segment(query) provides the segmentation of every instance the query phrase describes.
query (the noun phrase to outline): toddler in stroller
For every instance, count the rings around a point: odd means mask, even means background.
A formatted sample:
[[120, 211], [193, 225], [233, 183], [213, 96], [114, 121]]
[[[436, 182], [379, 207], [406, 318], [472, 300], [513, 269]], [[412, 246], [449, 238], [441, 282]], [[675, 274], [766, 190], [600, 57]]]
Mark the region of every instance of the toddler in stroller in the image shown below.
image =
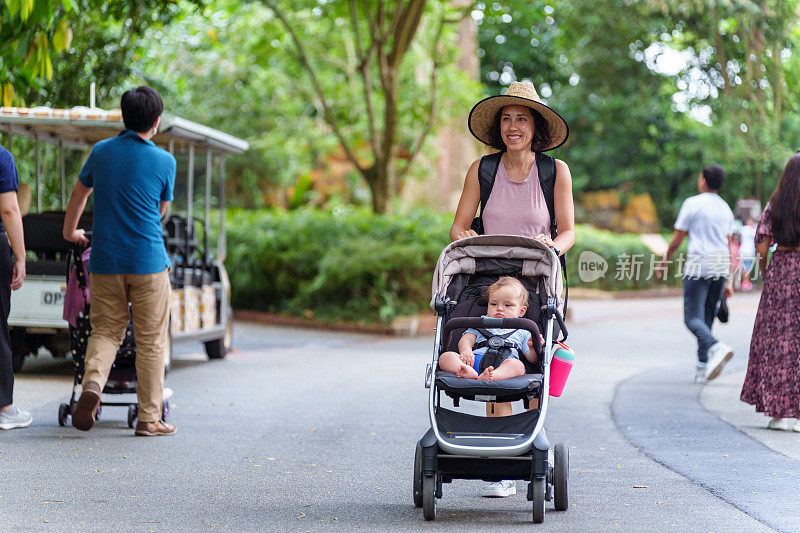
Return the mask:
[[[525, 374], [525, 368], [521, 357], [534, 364], [538, 361], [531, 333], [523, 329], [513, 330], [470, 328], [465, 331], [458, 342], [458, 353], [451, 351], [443, 353], [439, 359], [439, 368], [443, 371], [450, 372], [461, 378], [479, 379], [488, 381], [506, 379]], [[528, 291], [518, 279], [505, 275], [487, 289], [487, 317], [502, 318], [517, 318], [525, 316], [529, 300]], [[537, 340], [540, 347], [543, 343], [544, 339], [540, 336]], [[495, 339], [491, 345], [489, 339]]]
[[[432, 306], [437, 315], [433, 356], [425, 377], [430, 428], [417, 443], [414, 466], [413, 499], [415, 506], [422, 507], [425, 520], [435, 520], [435, 503], [442, 495], [442, 485], [457, 479], [473, 479], [494, 482], [505, 480], [529, 480], [527, 497], [532, 503], [533, 522], [543, 522], [546, 501], [554, 500], [555, 510], [564, 511], [568, 508], [567, 490], [569, 454], [564, 442], [551, 447], [544, 428], [549, 398], [550, 367], [559, 333], [566, 340], [567, 332], [562, 313], [560, 263], [555, 253], [539, 241], [526, 237], [506, 235], [483, 235], [456, 240], [442, 251], [434, 273]], [[504, 379], [483, 380], [463, 378], [452, 372], [453, 354], [442, 360], [447, 352], [454, 352], [466, 328], [483, 329], [489, 334], [488, 345], [500, 345], [502, 341], [490, 328], [526, 330], [534, 341], [527, 346], [531, 356], [519, 358], [525, 373]], [[487, 316], [487, 303], [481, 299], [485, 290], [504, 276], [516, 278], [527, 291], [530, 300], [523, 315]], [[476, 416], [444, 407], [441, 403], [442, 392], [451, 398], [456, 409], [462, 399], [481, 402], [510, 402], [522, 400], [525, 410], [512, 416], [492, 417]], [[540, 331], [544, 332], [544, 344], [535, 341], [542, 338]]]

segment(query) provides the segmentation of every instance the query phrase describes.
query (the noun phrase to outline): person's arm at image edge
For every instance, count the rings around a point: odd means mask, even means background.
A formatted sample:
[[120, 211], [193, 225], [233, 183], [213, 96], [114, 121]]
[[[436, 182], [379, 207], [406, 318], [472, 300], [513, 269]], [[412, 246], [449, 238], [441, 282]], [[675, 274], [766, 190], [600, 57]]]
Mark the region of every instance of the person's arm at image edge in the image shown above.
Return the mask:
[[92, 188], [86, 186], [79, 180], [76, 184], [71, 194], [66, 210], [63, 229], [63, 238], [68, 241], [85, 246], [88, 245], [88, 240], [85, 235], [85, 231], [81, 229], [77, 229], [78, 222], [85, 208], [88, 198], [92, 191]]
[[760, 243], [756, 245], [756, 256], [758, 259], [759, 269], [762, 276], [766, 271], [768, 267], [768, 256], [770, 245], [770, 238], [764, 238]]
[[11, 290], [16, 290], [21, 287], [26, 277], [26, 271], [24, 237], [22, 221], [18, 203], [16, 190], [0, 194], [0, 215], [7, 234], [14, 257], [13, 271], [11, 285]]
[[478, 179], [478, 174], [479, 160], [476, 160], [471, 166], [466, 176], [463, 188], [450, 231], [451, 242], [469, 236], [474, 236], [478, 234], [470, 229], [472, 222], [476, 215], [480, 201], [480, 187]]
[[562, 255], [571, 248], [575, 242], [575, 228], [574, 205], [571, 174], [568, 165], [561, 160], [555, 159], [556, 175], [554, 195], [554, 207], [556, 219], [558, 226], [558, 236], [553, 240]]

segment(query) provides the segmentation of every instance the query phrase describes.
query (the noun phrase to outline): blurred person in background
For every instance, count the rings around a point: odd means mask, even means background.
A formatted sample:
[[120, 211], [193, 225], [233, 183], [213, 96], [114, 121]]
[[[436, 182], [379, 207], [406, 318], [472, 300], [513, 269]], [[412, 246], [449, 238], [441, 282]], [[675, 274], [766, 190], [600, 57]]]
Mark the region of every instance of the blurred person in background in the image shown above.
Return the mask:
[[748, 216], [745, 220], [740, 231], [740, 243], [739, 252], [741, 263], [741, 289], [746, 292], [752, 290], [753, 286], [750, 277], [755, 262], [756, 254], [755, 242], [756, 230], [756, 222]]

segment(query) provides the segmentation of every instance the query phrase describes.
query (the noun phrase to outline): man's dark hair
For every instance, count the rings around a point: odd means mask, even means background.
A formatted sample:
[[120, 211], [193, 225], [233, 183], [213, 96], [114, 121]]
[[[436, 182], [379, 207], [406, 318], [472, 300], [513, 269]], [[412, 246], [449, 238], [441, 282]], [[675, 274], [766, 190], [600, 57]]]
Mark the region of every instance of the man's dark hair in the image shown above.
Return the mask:
[[708, 187], [714, 191], [719, 191], [726, 177], [726, 173], [721, 166], [715, 164], [705, 168], [702, 173]]
[[[533, 137], [531, 145], [531, 150], [535, 152], [541, 150], [541, 148], [549, 146], [551, 141], [548, 124], [541, 114], [529, 107], [528, 108], [533, 118]], [[502, 139], [501, 132], [501, 122], [503, 107], [497, 113], [492, 124], [489, 135], [491, 141], [489, 145], [493, 148], [504, 152], [508, 149]]]
[[149, 131], [154, 125], [156, 121], [163, 111], [163, 103], [161, 98], [156, 90], [148, 86], [141, 86], [127, 91], [122, 95], [121, 102], [121, 113], [125, 127], [138, 133], [143, 133]]
[[777, 187], [772, 195], [769, 203], [770, 209], [769, 214], [773, 236], [778, 245], [794, 247], [800, 246], [800, 155], [796, 154], [789, 159]]

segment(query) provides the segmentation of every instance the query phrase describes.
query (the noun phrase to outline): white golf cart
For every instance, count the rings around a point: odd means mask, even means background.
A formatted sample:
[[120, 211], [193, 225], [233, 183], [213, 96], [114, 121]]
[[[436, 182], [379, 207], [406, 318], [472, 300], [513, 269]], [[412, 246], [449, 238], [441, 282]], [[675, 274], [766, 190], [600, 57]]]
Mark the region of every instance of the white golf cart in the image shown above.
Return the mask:
[[[247, 151], [248, 142], [216, 130], [178, 117], [164, 115], [154, 142], [176, 156], [178, 163], [174, 203], [164, 222], [164, 240], [172, 265], [170, 275], [172, 283], [171, 318], [171, 341], [164, 361], [169, 368], [173, 341], [202, 341], [209, 358], [223, 358], [230, 347], [232, 335], [232, 314], [230, 306], [230, 283], [223, 263], [226, 249], [224, 217], [225, 189], [225, 155]], [[70, 109], [0, 107], [0, 132], [5, 133], [5, 146], [14, 153], [13, 136], [25, 136], [35, 141], [36, 180], [31, 202], [33, 212], [22, 216], [27, 253], [27, 278], [22, 288], [12, 293], [9, 321], [15, 372], [20, 370], [27, 354], [36, 354], [42, 346], [57, 357], [64, 357], [70, 350], [69, 325], [62, 317], [70, 243], [62, 239], [64, 211], [69, 190], [65, 174], [64, 153], [66, 149], [81, 150], [85, 159], [93, 145], [100, 140], [114, 136], [124, 128], [119, 110], [77, 107]], [[43, 184], [39, 145], [43, 141], [57, 146], [57, 163], [61, 189], [59, 205], [43, 209]], [[213, 208], [219, 216], [216, 251], [209, 249], [209, 223]], [[91, 213], [85, 213], [78, 226], [91, 230]], [[196, 155], [205, 156], [204, 164], [195, 165]], [[203, 218], [194, 216], [202, 208]], [[218, 170], [218, 178], [214, 179], [214, 169]]]

